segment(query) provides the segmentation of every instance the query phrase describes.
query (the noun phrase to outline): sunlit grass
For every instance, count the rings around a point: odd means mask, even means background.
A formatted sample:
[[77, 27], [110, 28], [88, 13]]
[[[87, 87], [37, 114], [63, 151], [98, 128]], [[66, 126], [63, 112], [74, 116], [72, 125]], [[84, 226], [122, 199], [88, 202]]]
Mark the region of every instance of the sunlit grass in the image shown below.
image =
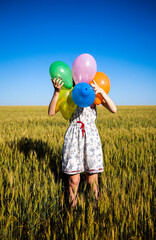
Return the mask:
[[64, 135], [68, 125], [67, 121], [63, 119], [60, 113], [51, 118], [47, 115], [48, 107], [0, 107], [0, 220], [0, 239], [154, 239], [154, 212], [155, 208], [154, 201], [155, 182], [156, 132], [156, 106], [119, 106], [116, 114], [112, 114], [101, 107], [98, 108], [98, 114], [97, 125], [101, 139], [104, 158], [104, 172], [99, 175], [100, 193], [100, 198], [97, 206], [92, 198], [87, 193], [84, 174], [82, 174], [79, 192], [78, 207], [72, 211], [68, 208], [65, 191], [66, 187], [64, 181], [65, 179], [61, 171], [61, 155]]

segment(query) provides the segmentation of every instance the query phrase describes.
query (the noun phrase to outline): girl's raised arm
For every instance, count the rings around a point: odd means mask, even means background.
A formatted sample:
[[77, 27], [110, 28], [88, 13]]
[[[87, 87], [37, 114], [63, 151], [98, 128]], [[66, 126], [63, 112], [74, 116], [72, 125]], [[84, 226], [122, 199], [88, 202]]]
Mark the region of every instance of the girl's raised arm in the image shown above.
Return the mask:
[[62, 82], [62, 78], [59, 77], [57, 80], [57, 77], [53, 78], [55, 79], [51, 79], [54, 87], [54, 93], [49, 105], [48, 112], [49, 116], [51, 116], [55, 115], [56, 112], [55, 111], [56, 104], [58, 99], [59, 93], [61, 89], [62, 85], [63, 87], [64, 82]]
[[111, 112], [114, 113], [116, 113], [117, 109], [114, 103], [110, 98], [105, 92], [103, 89], [98, 86], [94, 80], [92, 81], [95, 82], [91, 84], [95, 92], [95, 94], [100, 93], [103, 98], [103, 100], [102, 105]]

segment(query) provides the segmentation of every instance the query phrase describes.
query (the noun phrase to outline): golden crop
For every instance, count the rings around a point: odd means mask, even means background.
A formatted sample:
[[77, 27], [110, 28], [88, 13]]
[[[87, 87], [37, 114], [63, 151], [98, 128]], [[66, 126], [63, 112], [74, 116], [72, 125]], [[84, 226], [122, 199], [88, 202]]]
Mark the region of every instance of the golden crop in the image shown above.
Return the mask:
[[86, 240], [97, 239], [154, 239], [154, 223], [155, 199], [154, 193], [156, 185], [155, 177], [156, 141], [156, 106], [119, 106], [116, 114], [112, 114], [101, 107], [98, 107], [98, 112], [97, 125], [101, 139], [104, 158], [104, 165], [105, 169], [103, 173], [99, 174], [100, 198], [97, 204], [91, 195], [87, 191], [85, 183], [85, 174], [81, 174], [81, 181], [79, 191], [78, 206], [73, 210], [69, 210], [66, 198], [66, 179], [61, 170], [61, 155], [64, 135], [68, 125], [67, 121], [63, 119], [60, 113], [50, 118], [47, 113], [49, 107], [5, 107], [1, 106], [0, 109], [0, 224], [0, 239], [71, 239], [82, 239]]

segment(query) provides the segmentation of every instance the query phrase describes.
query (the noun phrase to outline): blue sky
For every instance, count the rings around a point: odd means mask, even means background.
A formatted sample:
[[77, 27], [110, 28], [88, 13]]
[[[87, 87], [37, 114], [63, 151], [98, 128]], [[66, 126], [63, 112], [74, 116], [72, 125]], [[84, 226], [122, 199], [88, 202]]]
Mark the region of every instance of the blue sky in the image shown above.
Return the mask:
[[156, 1], [148, 0], [135, 0], [85, 1], [42, 1], [16, 0], [12, 1], [4, 0], [0, 0], [0, 7], [1, 36], [0, 41], [0, 105], [48, 105], [51, 99], [53, 93], [53, 89], [50, 78], [49, 71], [50, 64], [55, 61], [63, 61], [71, 67], [76, 57], [83, 53], [89, 53], [95, 58], [97, 65], [97, 70], [105, 73], [110, 78], [111, 88], [109, 95], [117, 105], [156, 105], [156, 98], [155, 94], [156, 90]]

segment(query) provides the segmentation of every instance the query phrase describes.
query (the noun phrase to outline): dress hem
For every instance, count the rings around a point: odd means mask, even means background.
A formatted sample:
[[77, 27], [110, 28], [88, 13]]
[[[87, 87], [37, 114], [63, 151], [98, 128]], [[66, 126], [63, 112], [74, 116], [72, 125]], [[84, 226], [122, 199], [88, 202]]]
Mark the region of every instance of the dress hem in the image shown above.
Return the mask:
[[66, 171], [61, 170], [64, 171], [62, 172], [68, 175], [73, 175], [85, 172], [87, 173], [91, 173], [91, 174], [103, 172], [105, 170], [102, 168], [98, 168], [100, 169], [95, 170], [97, 169], [83, 170], [69, 171], [70, 172]]

